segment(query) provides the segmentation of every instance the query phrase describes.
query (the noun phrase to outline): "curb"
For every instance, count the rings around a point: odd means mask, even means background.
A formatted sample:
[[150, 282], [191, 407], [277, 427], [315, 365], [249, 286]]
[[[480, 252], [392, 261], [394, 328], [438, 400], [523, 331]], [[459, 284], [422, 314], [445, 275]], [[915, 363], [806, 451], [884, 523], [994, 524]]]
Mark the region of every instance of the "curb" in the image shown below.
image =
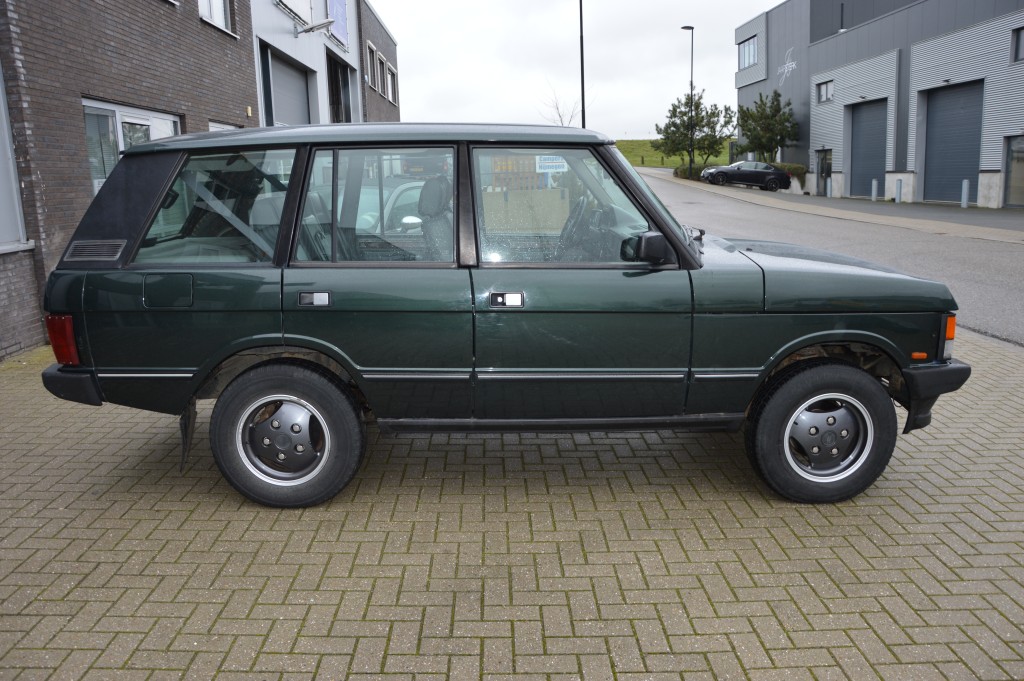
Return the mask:
[[650, 172], [646, 169], [637, 168], [638, 172], [647, 177], [674, 182], [703, 192], [726, 196], [747, 203], [773, 208], [865, 223], [902, 228], [930, 234], [1009, 243], [1024, 244], [1024, 233], [1011, 230], [952, 222], [939, 222], [916, 218], [877, 215], [855, 211], [817, 206], [807, 206], [766, 196], [753, 195], [749, 196], [740, 195], [736, 188], [720, 187]]

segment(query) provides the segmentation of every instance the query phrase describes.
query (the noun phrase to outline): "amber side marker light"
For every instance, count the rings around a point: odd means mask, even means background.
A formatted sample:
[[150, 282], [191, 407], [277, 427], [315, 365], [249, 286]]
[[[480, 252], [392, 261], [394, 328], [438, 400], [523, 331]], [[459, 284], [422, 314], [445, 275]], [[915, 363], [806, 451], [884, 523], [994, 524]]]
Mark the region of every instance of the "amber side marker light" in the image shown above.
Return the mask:
[[46, 326], [51, 345], [57, 362], [63, 365], [78, 366], [80, 361], [74, 337], [73, 318], [69, 315], [46, 315]]
[[928, 354], [925, 352], [911, 352], [911, 358], [915, 360], [924, 360], [928, 358]]

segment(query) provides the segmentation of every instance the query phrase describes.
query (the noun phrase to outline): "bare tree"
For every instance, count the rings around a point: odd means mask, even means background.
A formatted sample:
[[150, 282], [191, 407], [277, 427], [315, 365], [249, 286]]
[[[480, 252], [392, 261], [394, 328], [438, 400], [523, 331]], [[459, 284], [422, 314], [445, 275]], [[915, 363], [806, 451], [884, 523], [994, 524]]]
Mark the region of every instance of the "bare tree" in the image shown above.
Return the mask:
[[553, 87], [551, 89], [551, 97], [544, 103], [547, 109], [547, 114], [542, 113], [543, 118], [555, 125], [566, 127], [574, 127], [574, 122], [580, 115], [580, 101], [576, 100], [570, 105], [559, 98]]

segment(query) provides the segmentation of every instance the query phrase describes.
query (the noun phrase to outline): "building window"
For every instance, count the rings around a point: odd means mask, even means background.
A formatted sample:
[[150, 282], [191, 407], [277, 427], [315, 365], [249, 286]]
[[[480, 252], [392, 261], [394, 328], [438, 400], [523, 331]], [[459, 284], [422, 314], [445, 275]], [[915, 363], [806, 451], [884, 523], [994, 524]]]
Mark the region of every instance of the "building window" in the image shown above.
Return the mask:
[[180, 119], [176, 116], [89, 100], [83, 100], [87, 152], [94, 194], [98, 191], [118, 160], [120, 153], [139, 143], [180, 134]]
[[387, 86], [388, 80], [387, 71], [388, 71], [385, 57], [378, 52], [377, 71], [377, 80], [379, 91], [383, 96], [387, 97]]
[[397, 90], [397, 74], [395, 70], [389, 67], [388, 68], [387, 96], [390, 102], [397, 104], [398, 99]]
[[374, 89], [378, 89], [377, 80], [377, 52], [375, 48], [371, 43], [367, 43], [366, 78], [370, 88]]
[[738, 45], [739, 63], [739, 71], [756, 64], [758, 60], [757, 49], [757, 37], [756, 35], [742, 42]]
[[231, 32], [231, 20], [229, 4], [230, 0], [199, 0], [199, 8], [200, 16], [204, 19], [227, 31]]
[[834, 88], [834, 81], [829, 81], [817, 84], [817, 98], [818, 102], [825, 102], [833, 100]]
[[1024, 60], [1024, 28], [1020, 28], [1015, 30], [1013, 35], [1014, 39], [1014, 61], [1019, 62]]
[[277, 0], [276, 4], [283, 7], [307, 23], [311, 23], [313, 19], [312, 4], [309, 0]]

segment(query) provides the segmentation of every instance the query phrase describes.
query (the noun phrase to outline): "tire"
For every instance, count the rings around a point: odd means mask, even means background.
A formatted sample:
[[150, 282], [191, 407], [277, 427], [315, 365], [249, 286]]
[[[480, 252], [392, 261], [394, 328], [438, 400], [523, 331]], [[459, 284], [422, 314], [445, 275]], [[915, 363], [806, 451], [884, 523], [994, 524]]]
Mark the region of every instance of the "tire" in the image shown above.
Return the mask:
[[714, 184], [720, 186], [725, 185], [727, 181], [727, 176], [723, 173], [719, 173], [714, 175], [711, 179]]
[[769, 178], [766, 182], [764, 186], [767, 191], [775, 192], [780, 188], [780, 183], [778, 179], [774, 178]]
[[825, 362], [816, 362], [796, 366], [779, 374], [753, 409], [747, 432], [748, 455], [760, 475], [773, 490], [785, 498], [802, 503], [831, 503], [851, 498], [871, 486], [886, 468], [895, 447], [897, 424], [893, 402], [879, 381], [860, 369], [849, 365]]
[[215, 461], [227, 481], [238, 491], [253, 502], [275, 507], [302, 507], [315, 505], [331, 499], [353, 478], [358, 469], [365, 445], [363, 424], [350, 398], [331, 376], [316, 370], [292, 364], [267, 364], [238, 376], [223, 392], [217, 401], [211, 418], [210, 439]]

